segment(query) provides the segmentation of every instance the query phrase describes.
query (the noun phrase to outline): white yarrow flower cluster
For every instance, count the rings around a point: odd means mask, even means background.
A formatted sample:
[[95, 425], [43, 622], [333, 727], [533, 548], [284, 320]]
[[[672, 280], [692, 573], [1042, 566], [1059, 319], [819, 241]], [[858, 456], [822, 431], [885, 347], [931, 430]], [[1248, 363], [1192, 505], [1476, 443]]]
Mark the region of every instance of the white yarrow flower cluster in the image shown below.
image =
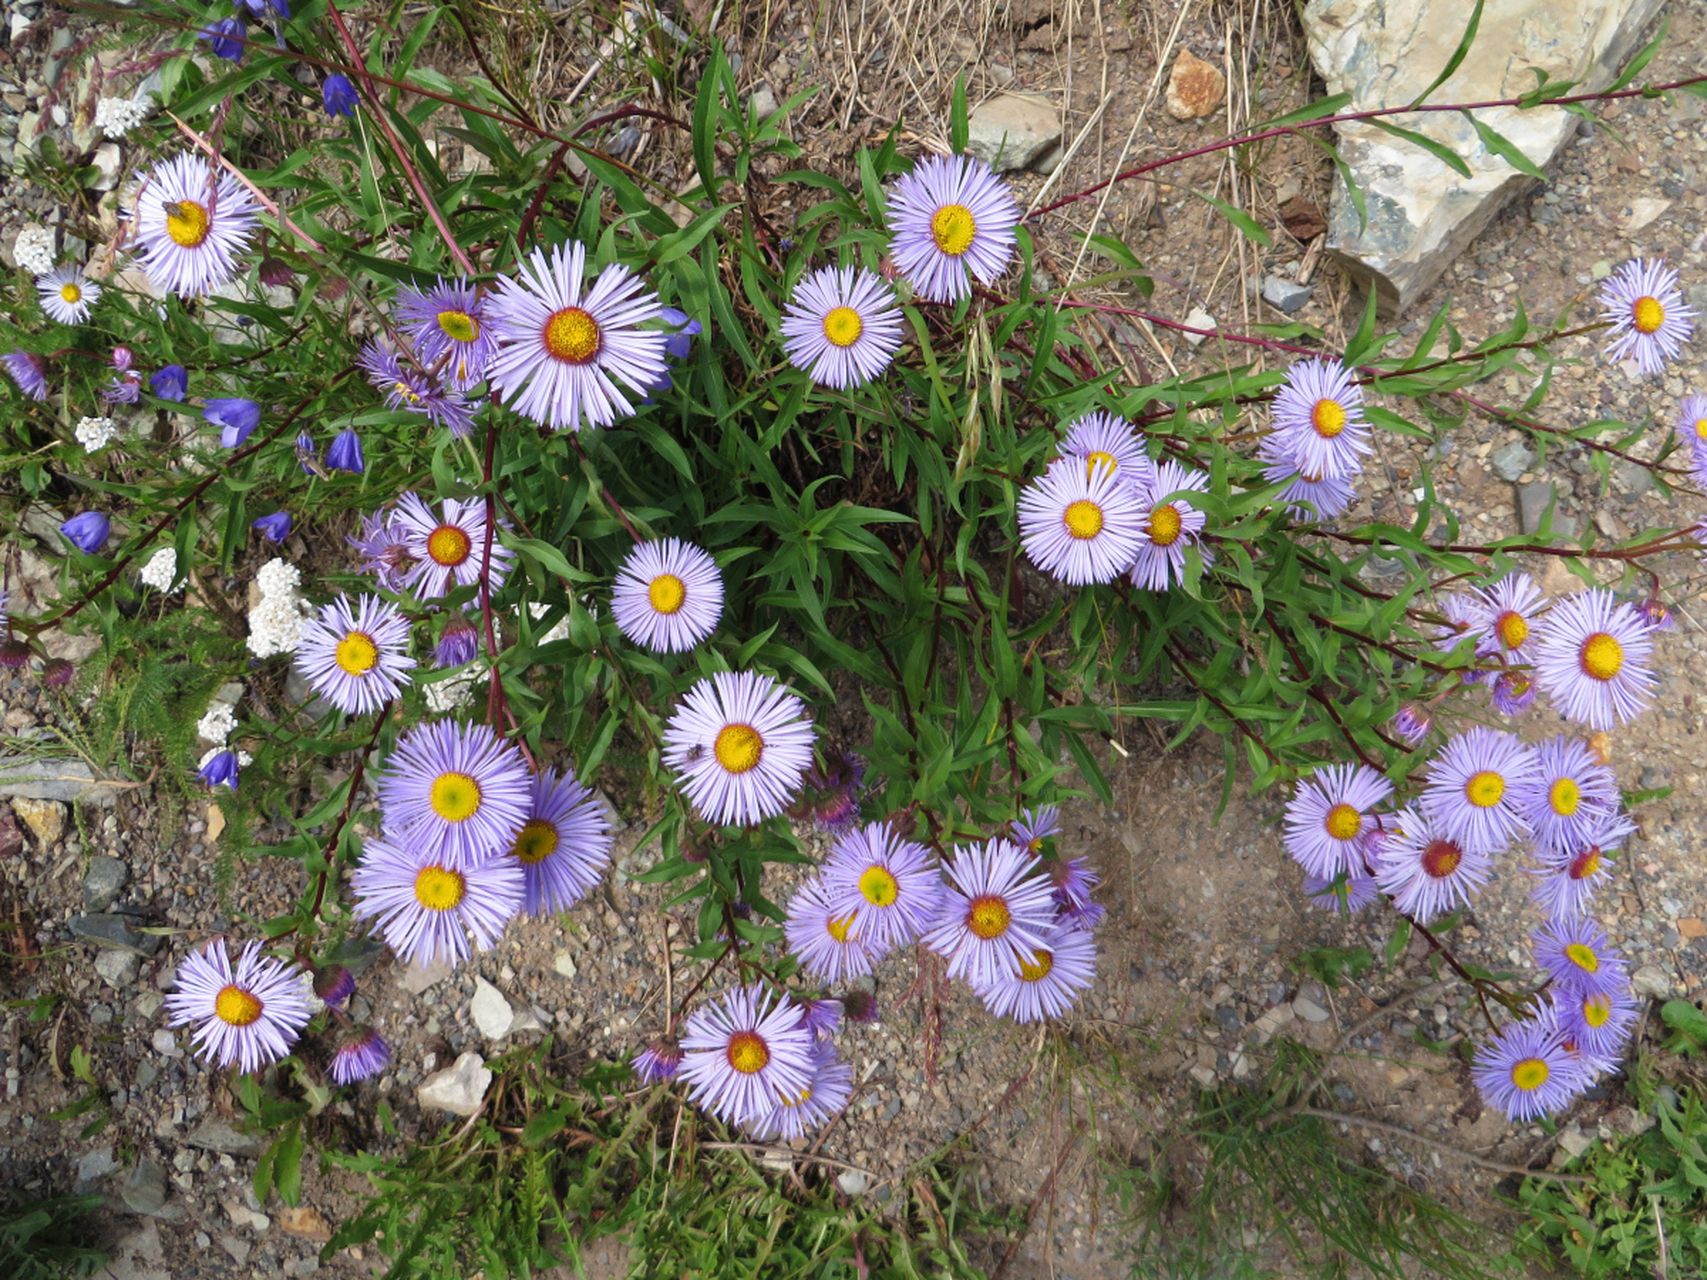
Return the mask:
[[[140, 572], [140, 579], [143, 584], [164, 592], [173, 590], [173, 583], [177, 576], [177, 557], [175, 549], [171, 547], [165, 547], [156, 552]], [[177, 589], [182, 590], [181, 584]]]
[[295, 651], [299, 647], [303, 622], [312, 607], [297, 591], [301, 578], [300, 571], [282, 558], [274, 558], [261, 568], [255, 580], [261, 597], [249, 612], [250, 633], [245, 643], [257, 659]]
[[94, 453], [105, 447], [117, 434], [118, 428], [114, 418], [104, 417], [82, 417], [73, 431], [77, 439], [89, 453]]
[[216, 700], [210, 703], [204, 715], [197, 723], [197, 732], [200, 739], [216, 744], [216, 747], [223, 747], [229, 736], [236, 728], [236, 719], [232, 706], [228, 703]]
[[14, 244], [14, 258], [18, 266], [33, 275], [43, 275], [52, 271], [55, 265], [55, 237], [52, 229], [32, 224], [19, 231]]
[[148, 99], [110, 98], [103, 97], [97, 103], [94, 124], [109, 139], [117, 140], [144, 121], [152, 110], [152, 104]]

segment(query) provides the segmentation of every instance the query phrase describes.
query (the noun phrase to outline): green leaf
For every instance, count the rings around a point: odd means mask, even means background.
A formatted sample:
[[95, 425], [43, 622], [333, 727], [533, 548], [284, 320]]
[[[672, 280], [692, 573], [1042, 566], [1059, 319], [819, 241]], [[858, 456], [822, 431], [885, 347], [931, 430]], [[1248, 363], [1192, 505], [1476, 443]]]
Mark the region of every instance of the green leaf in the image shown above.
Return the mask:
[[1647, 67], [1662, 45], [1668, 33], [1670, 16], [1668, 12], [1662, 19], [1661, 27], [1653, 40], [1635, 55], [1622, 73], [1607, 88], [1606, 92], [1615, 92], [1628, 86]]
[[1467, 163], [1448, 147], [1416, 131], [1404, 128], [1382, 119], [1372, 118], [1367, 123], [1417, 146], [1433, 155], [1465, 178], [1471, 177], [1471, 171]]
[[1670, 1052], [1696, 1052], [1707, 1050], [1707, 1016], [1693, 1004], [1683, 1000], [1669, 1000], [1660, 1009], [1662, 1020], [1677, 1033], [1667, 1047]]
[[1384, 956], [1386, 967], [1391, 968], [1397, 959], [1402, 954], [1409, 942], [1411, 933], [1411, 925], [1409, 920], [1401, 918], [1387, 942], [1384, 949]]
[[1463, 36], [1442, 71], [1411, 103], [1412, 108], [1421, 106], [1433, 92], [1448, 80], [1463, 62], [1473, 44], [1483, 12], [1485, 0], [1476, 0]]
[[722, 45], [717, 43], [712, 49], [711, 58], [702, 73], [696, 96], [692, 122], [693, 151], [698, 175], [708, 201], [715, 202], [718, 186], [715, 148], [718, 120], [718, 93], [725, 63]]
[[1265, 248], [1271, 247], [1271, 239], [1267, 231], [1249, 215], [1227, 202], [1194, 189], [1192, 193], [1215, 207], [1248, 238]]
[[1481, 120], [1474, 112], [1464, 111], [1463, 115], [1470, 121], [1483, 143], [1489, 150], [1503, 159], [1515, 169], [1525, 174], [1546, 181], [1546, 175], [1515, 144]]
[[285, 1204], [294, 1208], [298, 1204], [301, 1188], [301, 1163], [304, 1144], [300, 1121], [293, 1121], [274, 1146], [273, 1175], [276, 1188]]
[[1352, 96], [1348, 91], [1322, 98], [1266, 122], [1259, 127], [1259, 131], [1305, 123], [1336, 114], [1352, 102]]
[[950, 129], [950, 143], [952, 152], [957, 155], [965, 153], [969, 138], [969, 119], [964, 70], [956, 78], [951, 98]]

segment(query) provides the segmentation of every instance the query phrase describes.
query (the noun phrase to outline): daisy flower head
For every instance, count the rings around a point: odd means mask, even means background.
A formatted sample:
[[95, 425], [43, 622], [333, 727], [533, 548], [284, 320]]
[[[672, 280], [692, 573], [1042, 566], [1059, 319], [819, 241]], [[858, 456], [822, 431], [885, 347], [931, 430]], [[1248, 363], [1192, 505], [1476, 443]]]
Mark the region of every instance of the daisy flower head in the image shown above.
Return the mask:
[[359, 571], [374, 574], [378, 585], [389, 591], [401, 593], [418, 562], [409, 550], [409, 533], [390, 507], [362, 515], [359, 533], [345, 539], [357, 553]]
[[497, 339], [485, 322], [484, 303], [473, 283], [461, 277], [448, 281], [440, 276], [431, 289], [420, 290], [412, 285], [399, 287], [393, 302], [400, 328], [409, 339], [420, 362], [427, 370], [439, 371], [447, 388], [464, 393], [484, 380], [489, 362], [497, 347]]
[[184, 152], [154, 167], [140, 185], [133, 222], [136, 247], [148, 276], [163, 289], [190, 298], [231, 280], [239, 269], [234, 255], [246, 248], [258, 225], [258, 206], [247, 191], [229, 173], [214, 171], [201, 157]]
[[1420, 801], [1434, 828], [1472, 852], [1495, 854], [1515, 837], [1529, 833], [1530, 827], [1518, 802], [1525, 786], [1534, 783], [1538, 770], [1535, 749], [1514, 735], [1482, 726], [1476, 726], [1450, 739], [1430, 762], [1427, 784]]
[[1528, 662], [1529, 646], [1536, 619], [1546, 611], [1547, 601], [1529, 574], [1514, 571], [1479, 593], [1482, 600], [1481, 625], [1485, 628], [1477, 641], [1477, 656], [1484, 658], [1500, 658], [1509, 663]]
[[1682, 346], [1693, 334], [1695, 312], [1684, 303], [1677, 270], [1667, 267], [1663, 259], [1634, 259], [1622, 265], [1603, 282], [1599, 294], [1603, 320], [1610, 322], [1608, 360], [1619, 361], [1628, 358], [1634, 360], [1641, 375], [1659, 374], [1667, 361], [1676, 359]]
[[1285, 813], [1283, 844], [1290, 856], [1310, 874], [1330, 880], [1342, 871], [1354, 872], [1361, 869], [1362, 837], [1375, 828], [1376, 820], [1371, 812], [1393, 793], [1392, 783], [1382, 774], [1365, 765], [1339, 764], [1318, 768], [1310, 776], [1299, 779]]
[[1555, 735], [1535, 748], [1536, 773], [1517, 787], [1513, 804], [1534, 834], [1536, 846], [1543, 853], [1579, 849], [1619, 808], [1621, 801], [1615, 774], [1581, 739]]
[[1311, 357], [1291, 365], [1284, 384], [1276, 393], [1270, 413], [1275, 434], [1302, 475], [1320, 478], [1345, 479], [1361, 472], [1363, 455], [1370, 453], [1369, 430], [1363, 411], [1361, 390], [1343, 363]]
[[675, 1039], [661, 1038], [652, 1041], [631, 1060], [630, 1065], [642, 1083], [647, 1085], [676, 1079], [684, 1054]]
[[850, 830], [859, 819], [859, 798], [865, 772], [865, 762], [858, 754], [828, 747], [822, 766], [815, 762], [807, 777], [807, 790], [816, 795], [810, 806], [811, 816], [820, 830], [838, 837]]
[[903, 839], [886, 823], [878, 822], [845, 835], [836, 841], [822, 871], [823, 892], [837, 915], [858, 915], [860, 931], [868, 941], [885, 951], [916, 941], [940, 914], [944, 890], [941, 876], [924, 845]]
[[1603, 813], [1599, 823], [1578, 846], [1539, 851], [1540, 868], [1531, 872], [1539, 878], [1530, 896], [1552, 920], [1571, 919], [1585, 914], [1598, 888], [1609, 880], [1616, 862], [1610, 855], [1637, 828], [1622, 812]]
[[1652, 700], [1655, 682], [1648, 665], [1652, 658], [1652, 628], [1631, 604], [1618, 602], [1610, 590], [1592, 587], [1554, 605], [1539, 631], [1533, 657], [1536, 682], [1562, 717], [1603, 732], [1638, 716]]
[[336, 1085], [346, 1086], [379, 1074], [391, 1063], [392, 1055], [389, 1045], [374, 1028], [364, 1027], [355, 1031], [339, 1045], [329, 1066], [328, 1073]]
[[635, 410], [613, 378], [642, 395], [664, 372], [664, 333], [639, 327], [662, 314], [658, 297], [624, 266], [614, 263], [603, 270], [589, 288], [585, 283], [586, 249], [581, 243], [545, 250], [537, 247], [517, 269], [517, 278], [500, 278], [487, 310], [498, 349], [487, 366], [487, 378], [503, 403], [525, 417], [553, 430], [606, 426]]
[[[458, 587], [478, 585], [486, 556], [487, 526], [484, 501], [444, 499], [442, 519], [420, 496], [408, 491], [397, 500], [393, 521], [402, 531], [404, 549], [415, 564], [403, 580], [420, 598], [429, 599], [446, 596]], [[490, 552], [490, 591], [497, 592], [505, 584], [515, 554], [493, 537]]]
[[889, 195], [886, 215], [892, 231], [891, 250], [892, 260], [922, 300], [952, 304], [971, 293], [971, 277], [988, 286], [1007, 269], [1014, 252], [1020, 211], [1011, 191], [983, 162], [965, 155], [923, 157], [910, 173], [901, 177]]
[[410, 624], [396, 606], [375, 595], [362, 595], [353, 602], [342, 594], [304, 622], [294, 665], [313, 690], [346, 714], [359, 715], [374, 711], [396, 697], [411, 680], [408, 672], [418, 664], [408, 655]]
[[1507, 670], [1500, 673], [1490, 683], [1490, 693], [1493, 706], [1503, 715], [1514, 717], [1521, 715], [1529, 709], [1537, 696], [1531, 675], [1525, 670]]
[[613, 839], [605, 809], [592, 792], [566, 769], [560, 777], [554, 769], [542, 769], [532, 780], [530, 814], [515, 833], [507, 853], [524, 869], [524, 910], [535, 917], [566, 909], [596, 887], [610, 861]]
[[1145, 504], [1142, 497], [1113, 473], [1101, 467], [1089, 472], [1077, 458], [1054, 460], [1043, 475], [1023, 487], [1016, 508], [1022, 543], [1029, 559], [1041, 572], [1074, 586], [1112, 582], [1132, 566], [1145, 539]]
[[812, 763], [813, 728], [802, 701], [771, 677], [751, 672], [719, 672], [691, 687], [665, 728], [663, 761], [676, 772], [685, 795], [708, 821], [718, 825], [757, 823], [783, 812]]
[[36, 278], [35, 283], [43, 310], [56, 322], [67, 325], [80, 324], [87, 320], [91, 308], [101, 295], [101, 287], [85, 280], [81, 266], [74, 264], [66, 264]]
[[1679, 443], [1688, 450], [1696, 468], [1707, 466], [1707, 394], [1690, 394], [1682, 399], [1678, 418], [1675, 425]]
[[1531, 936], [1535, 961], [1547, 971], [1560, 991], [1575, 994], [1608, 994], [1630, 985], [1626, 965], [1617, 947], [1612, 947], [1606, 935], [1595, 922], [1585, 919], [1571, 920], [1555, 919]]
[[446, 427], [456, 439], [466, 437], [482, 404], [466, 400], [459, 391], [448, 388], [435, 375], [416, 366], [378, 339], [369, 339], [356, 359], [372, 385], [383, 393], [387, 407], [423, 415], [434, 425]]
[[828, 983], [870, 974], [877, 960], [890, 950], [879, 938], [859, 906], [848, 907], [828, 891], [821, 877], [813, 877], [800, 887], [789, 900], [784, 927], [788, 947], [808, 973]]
[[1493, 865], [1489, 852], [1468, 847], [1439, 829], [1428, 817], [1414, 809], [1405, 809], [1391, 819], [1374, 868], [1378, 889], [1392, 897], [1395, 909], [1426, 923], [1469, 901], [1485, 887]]
[[690, 1100], [702, 1109], [734, 1126], [750, 1125], [769, 1115], [787, 1097], [799, 1098], [812, 1084], [816, 1059], [814, 1037], [803, 1025], [803, 1012], [787, 1000], [755, 984], [731, 990], [720, 999], [693, 1012], [686, 1021], [680, 1043], [684, 1053], [679, 1075], [689, 1086]]
[[1568, 1044], [1588, 1058], [1616, 1061], [1626, 1046], [1641, 1008], [1629, 987], [1620, 986], [1604, 992], [1561, 992], [1556, 1006], [1558, 1026]]
[[259, 942], [246, 943], [233, 967], [222, 940], [216, 938], [184, 957], [175, 974], [176, 990], [164, 1000], [173, 1026], [194, 1026], [193, 1047], [220, 1069], [234, 1065], [247, 1074], [286, 1057], [311, 1016], [309, 974], [296, 965], [260, 956]]
[[1072, 421], [1060, 446], [1061, 453], [1085, 460], [1087, 475], [1099, 468], [1109, 469], [1122, 481], [1143, 490], [1153, 486], [1157, 468], [1145, 450], [1143, 438], [1135, 430], [1132, 423], [1107, 411], [1097, 410]]
[[1040, 862], [1005, 839], [998, 838], [985, 843], [957, 848], [953, 862], [945, 869], [948, 882], [937, 921], [922, 939], [926, 946], [949, 959], [948, 977], [964, 977], [974, 988], [991, 986], [1002, 978], [1017, 976], [1039, 949], [1046, 948], [1057, 915], [1048, 878], [1040, 874]]
[[839, 1060], [832, 1044], [820, 1040], [813, 1048], [812, 1074], [808, 1085], [798, 1093], [782, 1092], [776, 1106], [767, 1114], [753, 1121], [748, 1127], [762, 1140], [791, 1140], [803, 1137], [819, 1128], [844, 1108], [852, 1096], [853, 1076], [851, 1065]]
[[[1083, 927], [1083, 922], [1089, 908], [1095, 907], [1091, 896], [1100, 881], [1100, 875], [1091, 867], [1088, 855], [1069, 859], [1059, 857], [1046, 861], [1043, 865], [1053, 887], [1052, 895], [1062, 918], [1072, 914], [1076, 922]], [[1099, 906], [1089, 915], [1099, 923], [1103, 913]]]
[[1487, 630], [1489, 623], [1486, 610], [1486, 601], [1479, 593], [1453, 592], [1439, 598], [1438, 607], [1443, 620], [1440, 624], [1433, 624], [1430, 638], [1436, 651], [1449, 656], [1457, 650], [1460, 643], [1466, 639], [1477, 640]]
[[1562, 1032], [1551, 1017], [1512, 1022], [1478, 1049], [1470, 1074], [1485, 1100], [1515, 1122], [1533, 1121], [1564, 1110], [1590, 1082], [1577, 1059], [1564, 1045]]
[[1170, 460], [1156, 467], [1156, 477], [1150, 490], [1145, 496], [1144, 530], [1147, 540], [1139, 545], [1130, 577], [1136, 587], [1162, 591], [1185, 579], [1185, 547], [1198, 541], [1206, 520], [1206, 515], [1178, 494], [1182, 491], [1199, 492], [1207, 490], [1209, 482], [1207, 473], [1193, 469], [1189, 470]]
[[[417, 724], [405, 732], [380, 773], [378, 792], [385, 834], [457, 869], [509, 851], [516, 833], [531, 818], [534, 782], [517, 749], [484, 725], [443, 720]], [[516, 877], [521, 880], [520, 860], [502, 859], [518, 868]]]
[[1289, 443], [1271, 434], [1258, 447], [1258, 459], [1264, 463], [1264, 480], [1266, 484], [1277, 484], [1290, 479], [1292, 483], [1277, 498], [1285, 507], [1288, 515], [1297, 520], [1332, 520], [1348, 511], [1356, 500], [1356, 489], [1350, 478], [1326, 476], [1316, 472], [1307, 473], [1292, 453]]
[[725, 588], [714, 558], [695, 544], [671, 537], [635, 545], [619, 568], [612, 588], [612, 613], [622, 634], [633, 642], [655, 652], [669, 653], [689, 651], [712, 634], [721, 616]]
[[487, 950], [497, 943], [509, 922], [522, 908], [525, 882], [521, 864], [503, 855], [453, 866], [424, 840], [377, 837], [365, 839], [362, 859], [351, 879], [356, 901], [353, 912], [359, 918], [374, 918], [386, 943], [404, 963], [425, 966], [439, 961], [454, 965], [471, 955], [470, 936], [475, 950]]
[[1045, 840], [1060, 835], [1061, 829], [1059, 806], [1046, 805], [1037, 808], [1024, 810], [1010, 826], [1012, 842], [1034, 856], [1042, 855]]
[[840, 1000], [825, 998], [809, 998], [791, 995], [791, 999], [803, 1010], [803, 1025], [821, 1041], [829, 1039], [839, 1027], [842, 1019], [843, 1005]]
[[46, 399], [48, 390], [47, 386], [45, 361], [41, 356], [15, 348], [0, 358], [8, 374], [21, 391], [30, 398], [38, 401]]
[[1360, 867], [1347, 872], [1342, 872], [1333, 878], [1305, 875], [1302, 892], [1316, 909], [1347, 916], [1355, 914], [1375, 902], [1380, 895], [1379, 885], [1375, 876]]
[[991, 1014], [1023, 1024], [1066, 1015], [1095, 979], [1097, 953], [1092, 933], [1056, 925], [1047, 935], [1042, 945], [1020, 960], [1017, 973], [1001, 976], [986, 984], [974, 984], [973, 988]]
[[866, 269], [853, 267], [825, 267], [805, 276], [796, 284], [785, 307], [780, 326], [785, 350], [792, 364], [821, 385], [841, 390], [878, 378], [890, 364], [902, 341], [902, 314], [889, 283]]

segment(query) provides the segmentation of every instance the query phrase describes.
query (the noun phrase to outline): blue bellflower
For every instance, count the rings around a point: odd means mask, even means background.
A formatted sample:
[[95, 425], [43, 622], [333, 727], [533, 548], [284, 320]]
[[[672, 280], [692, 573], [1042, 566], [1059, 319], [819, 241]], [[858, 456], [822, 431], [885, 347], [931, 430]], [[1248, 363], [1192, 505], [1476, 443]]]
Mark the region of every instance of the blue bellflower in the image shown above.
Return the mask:
[[208, 40], [215, 56], [236, 63], [241, 61], [245, 47], [246, 27], [242, 20], [234, 16], [215, 21], [199, 33], [200, 38]]
[[214, 398], [206, 401], [204, 407], [204, 420], [222, 428], [221, 445], [227, 448], [238, 448], [259, 425], [261, 414], [259, 405], [254, 401], [242, 398]]
[[323, 85], [323, 104], [330, 118], [341, 116], [353, 118], [360, 101], [358, 93], [349, 79], [340, 73], [333, 73], [327, 77]]
[[188, 383], [187, 372], [184, 366], [173, 364], [162, 368], [150, 376], [149, 381], [150, 388], [155, 396], [162, 399], [178, 402], [183, 401], [187, 395]]
[[365, 469], [365, 464], [360, 437], [353, 428], [347, 428], [338, 434], [328, 448], [326, 455], [326, 465], [329, 470], [341, 470], [356, 474], [362, 473]]
[[288, 512], [280, 511], [257, 519], [252, 522], [252, 527], [260, 531], [264, 538], [269, 542], [280, 543], [289, 535], [292, 527], [292, 518]]
[[238, 789], [240, 772], [236, 753], [230, 750], [222, 750], [212, 757], [198, 772], [198, 779], [210, 787], [225, 785], [234, 790]]
[[61, 524], [60, 531], [65, 538], [85, 554], [94, 555], [102, 549], [109, 535], [110, 521], [106, 515], [95, 511], [87, 511], [73, 517]]

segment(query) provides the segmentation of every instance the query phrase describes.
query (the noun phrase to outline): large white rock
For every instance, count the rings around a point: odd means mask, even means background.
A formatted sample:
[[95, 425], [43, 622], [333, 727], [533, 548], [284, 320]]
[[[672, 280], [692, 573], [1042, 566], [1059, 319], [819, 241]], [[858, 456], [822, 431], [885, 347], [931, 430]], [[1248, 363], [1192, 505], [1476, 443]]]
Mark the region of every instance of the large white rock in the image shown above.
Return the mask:
[[458, 1057], [453, 1065], [426, 1078], [417, 1088], [417, 1100], [422, 1109], [438, 1109], [462, 1116], [473, 1116], [478, 1112], [494, 1074], [486, 1067], [481, 1056], [467, 1051]]
[[[1471, 168], [1467, 179], [1424, 149], [1360, 121], [1336, 126], [1340, 153], [1366, 197], [1369, 221], [1364, 231], [1343, 182], [1336, 180], [1327, 248], [1365, 288], [1375, 288], [1383, 315], [1396, 315], [1416, 300], [1512, 195], [1534, 182], [1487, 148], [1461, 112], [1398, 114], [1391, 122], [1450, 146]], [[1579, 80], [1575, 93], [1603, 88], [1637, 46], [1645, 26], [1662, 0], [1488, 0], [1473, 47], [1454, 75], [1428, 97], [1431, 105], [1520, 97], [1538, 84], [1533, 68], [1545, 71], [1551, 80]], [[1309, 52], [1330, 93], [1350, 92], [1348, 112], [1413, 102], [1445, 67], [1462, 38], [1471, 6], [1460, 0], [1311, 0], [1304, 13]], [[1511, 141], [1536, 165], [1544, 167], [1574, 130], [1577, 119], [1556, 106], [1524, 110], [1502, 107], [1477, 112], [1481, 121]]]
[[1058, 114], [1047, 100], [1035, 94], [999, 94], [977, 107], [969, 117], [967, 151], [1002, 172], [1025, 169], [1061, 140], [1062, 128]]
[[470, 1014], [478, 1030], [489, 1041], [498, 1041], [510, 1033], [514, 1019], [514, 1011], [503, 995], [491, 984], [483, 978], [476, 977], [476, 993], [471, 1000]]

